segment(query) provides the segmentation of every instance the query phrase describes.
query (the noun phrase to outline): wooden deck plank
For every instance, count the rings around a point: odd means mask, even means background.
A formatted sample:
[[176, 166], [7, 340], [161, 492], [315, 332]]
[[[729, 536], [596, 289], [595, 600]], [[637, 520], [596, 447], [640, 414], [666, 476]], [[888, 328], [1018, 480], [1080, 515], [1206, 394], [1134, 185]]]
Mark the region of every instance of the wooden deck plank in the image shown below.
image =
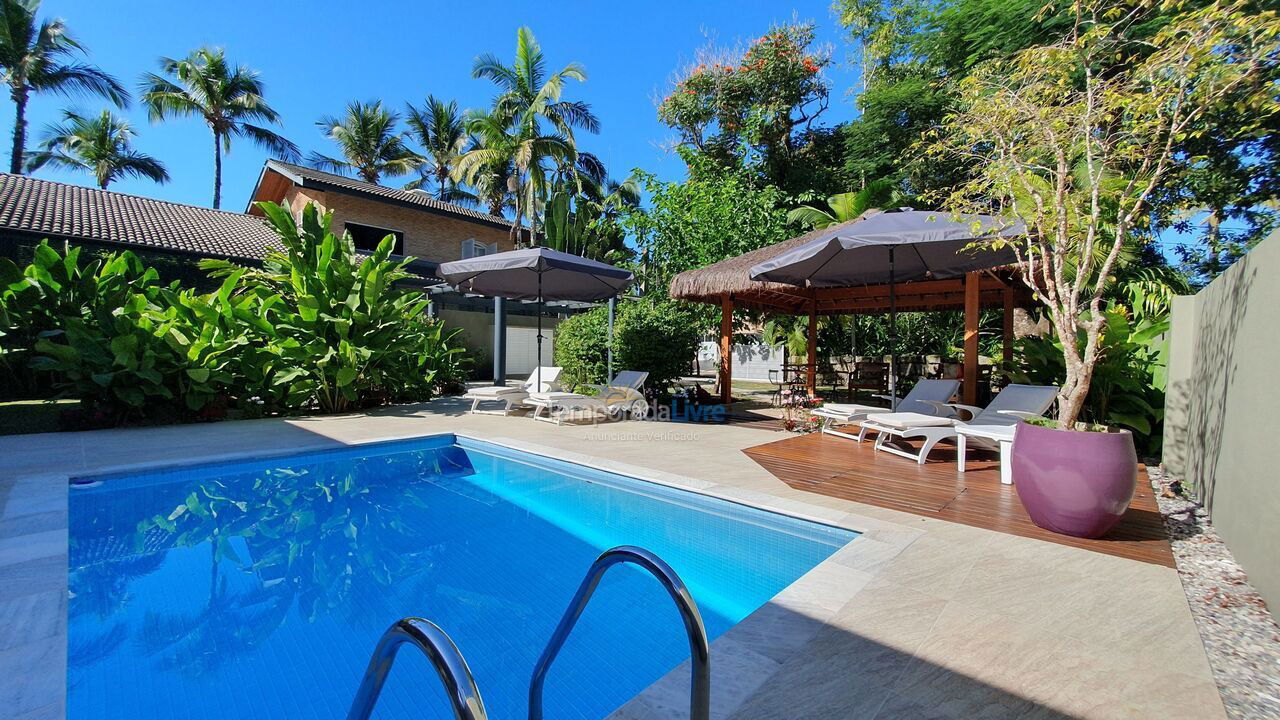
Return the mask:
[[1034, 525], [1017, 499], [1016, 488], [999, 483], [998, 463], [993, 453], [971, 452], [966, 473], [959, 473], [954, 462], [954, 448], [937, 448], [925, 465], [873, 449], [871, 442], [860, 443], [828, 435], [813, 434], [790, 437], [743, 450], [749, 457], [793, 488], [836, 498], [891, 509], [1171, 567], [1175, 564], [1163, 520], [1143, 468], [1132, 505], [1119, 525], [1104, 539], [1085, 539], [1060, 535]]

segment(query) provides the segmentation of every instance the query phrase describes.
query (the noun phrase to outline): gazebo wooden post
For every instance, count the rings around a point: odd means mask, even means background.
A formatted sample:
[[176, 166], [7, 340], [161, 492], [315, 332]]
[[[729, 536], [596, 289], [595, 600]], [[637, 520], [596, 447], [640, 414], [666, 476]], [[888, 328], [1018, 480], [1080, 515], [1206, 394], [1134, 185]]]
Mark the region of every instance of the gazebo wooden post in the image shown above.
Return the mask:
[[733, 304], [732, 295], [724, 294], [721, 298], [720, 353], [719, 379], [721, 400], [726, 406], [732, 402], [732, 346], [733, 324]]
[[964, 323], [963, 362], [963, 386], [962, 390], [963, 402], [970, 405], [976, 404], [979, 360], [978, 333], [981, 271], [967, 272], [964, 283]]
[[811, 301], [808, 318], [806, 383], [807, 393], [810, 398], [816, 397], [816, 354], [817, 332], [817, 302], [816, 298]]
[[1002, 359], [1005, 371], [1012, 366], [1014, 334], [1014, 311], [1015, 303], [1014, 290], [1011, 284], [1006, 284], [1003, 290], [1003, 323], [1002, 346]]

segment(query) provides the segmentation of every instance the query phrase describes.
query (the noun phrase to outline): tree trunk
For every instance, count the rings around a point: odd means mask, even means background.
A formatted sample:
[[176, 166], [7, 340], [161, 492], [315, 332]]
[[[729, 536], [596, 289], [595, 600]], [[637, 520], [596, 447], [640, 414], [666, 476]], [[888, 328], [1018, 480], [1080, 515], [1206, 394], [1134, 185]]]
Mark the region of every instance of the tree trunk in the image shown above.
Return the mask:
[[447, 202], [447, 193], [446, 191], [448, 178], [450, 174], [447, 168], [438, 165], [437, 174], [437, 182], [438, 184], [437, 199], [443, 202]]
[[[1089, 391], [1091, 378], [1078, 375], [1064, 386], [1063, 392], [1060, 396], [1059, 421], [1059, 428], [1066, 430], [1074, 429], [1082, 410]], [[1086, 373], [1085, 368], [1081, 367], [1079, 372]]]
[[1221, 212], [1219, 208], [1214, 208], [1206, 219], [1207, 230], [1206, 243], [1209, 249], [1208, 265], [1211, 273], [1211, 277], [1215, 277], [1221, 273], [1223, 269], [1220, 264], [1221, 253], [1220, 248], [1220, 236]]
[[530, 245], [535, 247], [540, 245], [536, 237], [537, 227], [537, 219], [536, 214], [537, 212], [535, 199], [533, 196], [533, 188], [531, 183], [530, 189], [529, 206], [530, 234]]
[[16, 109], [11, 156], [11, 165], [10, 172], [14, 174], [23, 174], [25, 142], [27, 124], [25, 113], [29, 95], [26, 87], [11, 89], [11, 96], [15, 104]]
[[222, 168], [221, 141], [220, 134], [215, 130], [213, 134], [215, 150], [214, 158], [215, 164], [214, 192], [213, 197], [213, 209], [220, 209], [221, 192], [220, 192]]
[[520, 239], [519, 230], [522, 218], [522, 204], [520, 200], [519, 193], [513, 193], [515, 205], [515, 214], [514, 221], [511, 228], [510, 234], [510, 238], [514, 247], [518, 247]]

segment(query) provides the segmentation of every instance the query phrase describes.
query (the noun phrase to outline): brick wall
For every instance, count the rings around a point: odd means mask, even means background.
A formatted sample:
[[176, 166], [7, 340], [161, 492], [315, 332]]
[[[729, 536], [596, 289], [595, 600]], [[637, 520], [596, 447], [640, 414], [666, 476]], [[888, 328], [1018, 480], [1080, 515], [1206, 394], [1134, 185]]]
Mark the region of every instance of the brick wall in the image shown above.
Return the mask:
[[443, 216], [427, 211], [342, 193], [329, 192], [293, 186], [287, 191], [283, 204], [290, 208], [296, 215], [306, 203], [313, 202], [325, 210], [333, 212], [333, 230], [341, 233], [345, 223], [350, 222], [401, 231], [404, 235], [404, 254], [435, 262], [444, 262], [460, 259], [462, 241], [472, 239], [485, 244], [496, 243], [498, 252], [514, 249], [508, 231], [479, 223]]

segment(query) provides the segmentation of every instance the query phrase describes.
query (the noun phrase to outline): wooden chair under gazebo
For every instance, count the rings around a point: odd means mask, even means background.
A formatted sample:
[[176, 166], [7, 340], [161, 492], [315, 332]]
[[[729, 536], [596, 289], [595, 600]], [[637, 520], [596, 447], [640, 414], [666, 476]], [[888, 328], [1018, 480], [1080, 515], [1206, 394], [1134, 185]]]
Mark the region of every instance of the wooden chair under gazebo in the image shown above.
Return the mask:
[[[806, 244], [825, 231], [819, 230], [701, 268], [681, 273], [672, 279], [668, 292], [672, 298], [717, 305], [721, 308], [719, 386], [722, 403], [732, 402], [732, 339], [734, 310], [747, 310], [767, 314], [809, 316], [806, 388], [811, 397], [817, 394], [817, 317], [823, 315], [860, 314], [886, 314], [890, 306], [889, 284], [882, 284], [843, 288], [804, 288], [793, 285], [751, 280], [750, 268]], [[894, 284], [895, 306], [900, 311], [964, 311], [962, 398], [966, 404], [976, 404], [979, 374], [978, 329], [981, 309], [1003, 308], [1003, 362], [1010, 362], [1012, 354], [1014, 308], [1035, 306], [1033, 297], [1009, 268], [968, 272], [961, 278], [907, 282]]]

